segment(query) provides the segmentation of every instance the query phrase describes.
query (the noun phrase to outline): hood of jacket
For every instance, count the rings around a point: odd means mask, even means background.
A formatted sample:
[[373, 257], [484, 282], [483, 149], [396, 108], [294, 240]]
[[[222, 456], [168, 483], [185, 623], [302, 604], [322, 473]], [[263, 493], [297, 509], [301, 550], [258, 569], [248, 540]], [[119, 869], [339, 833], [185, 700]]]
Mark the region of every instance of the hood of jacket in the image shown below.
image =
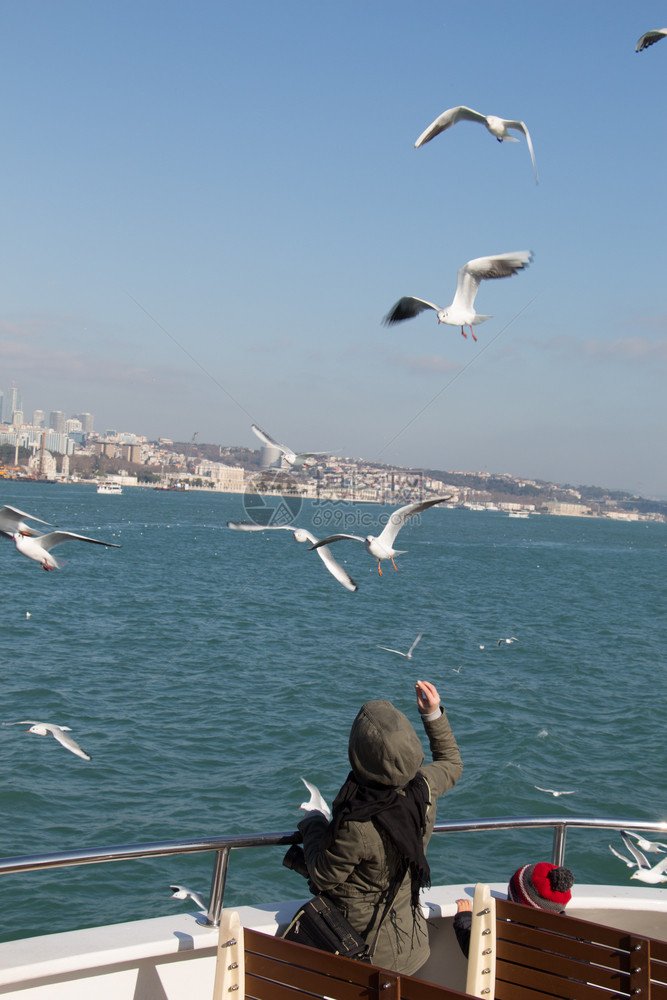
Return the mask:
[[350, 734], [348, 751], [350, 763], [358, 784], [402, 787], [413, 778], [424, 760], [422, 745], [413, 726], [407, 717], [386, 700], [369, 701], [363, 705], [354, 721]]

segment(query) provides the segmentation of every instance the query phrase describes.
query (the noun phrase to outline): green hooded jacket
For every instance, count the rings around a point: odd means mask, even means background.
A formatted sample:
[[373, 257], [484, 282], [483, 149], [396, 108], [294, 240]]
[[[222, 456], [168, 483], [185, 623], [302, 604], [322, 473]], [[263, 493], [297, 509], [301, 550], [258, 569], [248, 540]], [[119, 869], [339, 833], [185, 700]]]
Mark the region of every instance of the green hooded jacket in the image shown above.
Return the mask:
[[[429, 957], [429, 947], [426, 921], [420, 909], [414, 915], [411, 905], [411, 885], [409, 871], [402, 882], [390, 910], [383, 920], [376, 940], [377, 926], [382, 917], [393, 877], [399, 867], [399, 855], [392, 842], [370, 821], [345, 821], [341, 823], [335, 842], [326, 847], [326, 837], [329, 825], [323, 814], [312, 813], [299, 823], [308, 870], [313, 884], [332, 899], [371, 947], [375, 943], [371, 959], [374, 964], [405, 974], [414, 974]], [[363, 705], [352, 726], [349, 743], [349, 758], [357, 782], [362, 785], [403, 787], [420, 771], [430, 788], [423, 848], [429, 841], [435, 821], [437, 798], [455, 785], [462, 772], [461, 755], [445, 713], [431, 721], [423, 720], [433, 760], [425, 765], [421, 742], [408, 718], [388, 701], [372, 701]]]

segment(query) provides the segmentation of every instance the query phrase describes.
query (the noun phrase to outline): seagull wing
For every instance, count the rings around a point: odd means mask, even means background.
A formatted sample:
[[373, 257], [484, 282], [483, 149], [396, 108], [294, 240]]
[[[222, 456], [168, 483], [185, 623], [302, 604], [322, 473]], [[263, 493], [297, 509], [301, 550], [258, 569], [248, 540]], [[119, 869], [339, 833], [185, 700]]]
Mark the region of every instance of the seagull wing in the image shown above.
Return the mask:
[[408, 519], [436, 504], [442, 503], [451, 499], [451, 494], [443, 497], [439, 497], [407, 505], [393, 512], [390, 517], [381, 533], [378, 537], [378, 541], [387, 548], [391, 547], [398, 533]]
[[530, 134], [524, 122], [520, 121], [506, 121], [505, 124], [506, 128], [511, 128], [520, 131], [524, 134], [531, 158], [535, 176], [536, 184], [539, 181], [533, 147]]
[[316, 785], [309, 782], [305, 779], [301, 779], [309, 793], [310, 797], [308, 801], [301, 804], [299, 808], [307, 811], [316, 810], [324, 814], [328, 821], [331, 819], [331, 811]]
[[486, 123], [486, 116], [483, 115], [465, 106], [460, 106], [449, 109], [444, 112], [429, 125], [419, 137], [414, 144], [415, 148], [418, 148], [442, 132], [462, 120], [468, 120], [477, 122]]
[[391, 325], [406, 319], [413, 318], [426, 309], [432, 309], [437, 312], [440, 308], [439, 306], [430, 302], [415, 297], [407, 296], [398, 300], [392, 308], [385, 316], [382, 321], [383, 325]]
[[407, 656], [410, 657], [414, 649], [421, 639], [423, 635], [421, 631], [413, 642], [408, 651]]
[[377, 649], [378, 648], [395, 653], [400, 656], [407, 658], [408, 654], [391, 648], [378, 645]]
[[651, 866], [646, 857], [636, 844], [634, 844], [625, 831], [621, 831], [621, 836], [626, 847], [631, 854], [635, 859], [639, 868], [649, 870]]
[[467, 310], [474, 310], [474, 301], [480, 282], [484, 280], [507, 277], [528, 266], [533, 256], [532, 251], [517, 251], [473, 259], [469, 261], [458, 271], [457, 288], [452, 308], [461, 308]]
[[658, 861], [650, 870], [655, 875], [663, 873], [667, 870], [667, 855]]
[[636, 52], [641, 51], [658, 41], [667, 35], [667, 28], [657, 29], [646, 32], [640, 37], [636, 45]]
[[296, 458], [296, 453], [291, 449], [284, 445], [279, 443], [264, 431], [256, 425], [252, 423], [251, 428], [255, 434], [265, 445], [277, 448], [282, 452], [289, 463], [292, 464]]
[[636, 862], [632, 861], [621, 854], [609, 843], [609, 848], [612, 853], [626, 864], [627, 867], [631, 868], [636, 867]]
[[233, 530], [246, 531], [245, 532], [275, 530], [294, 530], [293, 526], [287, 525], [262, 525], [251, 522], [237, 522], [227, 521], [227, 527]]
[[11, 506], [5, 505], [0, 510], [0, 531], [12, 534], [23, 526], [23, 517], [40, 523], [49, 525], [49, 523]]
[[81, 748], [64, 730], [64, 728], [53, 724], [43, 723], [44, 727], [49, 730], [58, 742], [73, 753], [86, 760], [91, 760], [91, 757], [86, 753]]
[[341, 533], [326, 537], [327, 538], [316, 541], [310, 548], [319, 550], [321, 547], [341, 540], [348, 539], [356, 540], [362, 542], [366, 540], [360, 536], [356, 536], [349, 534], [345, 534]]
[[[343, 567], [335, 560], [329, 548], [325, 545], [319, 545], [313, 544], [310, 549], [315, 549], [326, 567], [336, 580], [351, 592], [355, 592], [359, 587]], [[317, 539], [311, 536], [309, 540], [317, 544]]]
[[77, 534], [72, 532], [62, 531], [54, 531], [40, 536], [32, 540], [40, 547], [48, 551], [58, 544], [72, 540], [78, 540], [101, 545], [108, 547], [121, 547], [119, 544], [106, 542]]

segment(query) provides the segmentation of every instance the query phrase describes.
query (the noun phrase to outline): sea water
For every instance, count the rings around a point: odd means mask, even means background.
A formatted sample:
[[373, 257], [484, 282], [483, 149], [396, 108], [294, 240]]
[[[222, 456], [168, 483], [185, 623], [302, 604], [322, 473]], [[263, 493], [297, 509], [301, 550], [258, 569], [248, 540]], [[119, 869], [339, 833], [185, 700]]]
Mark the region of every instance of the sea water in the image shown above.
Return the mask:
[[[413, 690], [417, 678], [436, 684], [461, 748], [465, 768], [460, 783], [439, 802], [438, 820], [510, 816], [589, 816], [659, 820], [667, 818], [664, 771], [667, 525], [545, 516], [514, 520], [500, 513], [434, 507], [407, 524], [399, 536], [398, 572], [385, 562], [382, 577], [361, 544], [345, 540], [332, 548], [360, 588], [351, 594], [336, 582], [316, 555], [285, 531], [233, 533], [225, 523], [248, 518], [241, 495], [126, 488], [121, 496], [99, 496], [92, 486], [3, 483], [1, 500], [65, 529], [120, 544], [119, 550], [73, 542], [56, 550], [69, 561], [60, 572], [47, 573], [15, 551], [10, 541], [0, 545], [3, 577], [2, 721], [35, 720], [67, 725], [92, 761], [81, 760], [51, 738], [25, 734], [26, 726], [0, 726], [2, 857], [143, 842], [295, 829], [306, 793], [299, 777], [315, 782], [330, 802], [348, 773], [347, 736], [358, 707], [368, 699], [389, 698], [420, 727]], [[207, 893], [214, 856], [206, 854], [3, 876], [0, 939], [172, 913], [193, 905], [170, 899], [169, 884], [180, 883]], [[549, 831], [440, 835], [428, 847], [433, 882], [505, 881], [519, 865], [551, 857]], [[300, 876], [281, 867], [282, 847], [232, 852], [225, 902], [231, 905], [304, 896], [307, 890]], [[572, 831], [566, 857], [579, 882], [628, 882], [630, 871], [609, 852], [608, 843], [622, 844], [614, 832]], [[322, 537], [333, 529], [366, 535], [390, 513], [383, 505], [304, 502], [295, 522]], [[377, 646], [407, 650], [419, 631], [425, 633], [410, 661]], [[534, 786], [573, 792], [556, 798]]]

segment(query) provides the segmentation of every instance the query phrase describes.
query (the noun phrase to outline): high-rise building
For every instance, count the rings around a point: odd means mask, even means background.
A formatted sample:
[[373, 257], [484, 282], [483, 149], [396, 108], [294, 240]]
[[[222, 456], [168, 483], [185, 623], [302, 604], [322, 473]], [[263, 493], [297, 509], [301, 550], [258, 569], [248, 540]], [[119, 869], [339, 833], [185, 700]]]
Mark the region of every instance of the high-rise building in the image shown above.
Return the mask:
[[3, 418], [5, 423], [14, 423], [14, 411], [23, 411], [22, 400], [22, 394], [20, 389], [14, 383], [7, 391], [4, 401], [4, 414]]
[[81, 423], [84, 434], [92, 433], [94, 428], [94, 419], [93, 414], [86, 412], [73, 415], [81, 422]]
[[0, 390], [0, 421], [3, 421], [4, 412], [4, 394], [5, 393]]
[[65, 415], [63, 411], [51, 411], [49, 418], [49, 428], [57, 433], [61, 434], [64, 433], [65, 419]]
[[39, 427], [43, 426], [45, 418], [45, 412], [40, 409], [34, 409], [32, 417], [32, 422], [34, 426]]

